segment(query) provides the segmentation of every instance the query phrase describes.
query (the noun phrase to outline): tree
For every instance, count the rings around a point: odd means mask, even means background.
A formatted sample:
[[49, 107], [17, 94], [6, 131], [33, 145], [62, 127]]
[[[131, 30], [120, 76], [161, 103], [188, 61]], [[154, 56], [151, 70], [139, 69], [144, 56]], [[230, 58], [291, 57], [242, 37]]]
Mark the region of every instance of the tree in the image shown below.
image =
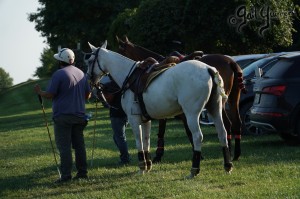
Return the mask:
[[40, 78], [52, 77], [51, 76], [53, 73], [58, 67], [57, 61], [53, 58], [54, 52], [49, 48], [44, 48], [43, 52], [41, 55], [40, 62], [41, 60], [42, 66], [38, 67], [33, 75]]
[[10, 77], [9, 73], [5, 72], [5, 71], [1, 66], [0, 69], [0, 92], [7, 88], [11, 87], [13, 84], [13, 78]]
[[29, 14], [29, 21], [35, 22], [35, 29], [43, 35], [47, 40], [47, 42], [52, 50], [55, 51], [59, 45], [70, 48], [75, 49], [78, 42], [82, 44], [82, 50], [86, 51], [90, 51], [88, 45], [88, 41], [99, 44], [106, 39], [108, 30], [110, 25], [116, 16], [126, 8], [134, 7], [139, 4], [140, 0], [133, 0], [129, 1], [119, 0], [112, 0], [108, 1], [100, 0], [77, 0], [76, 2], [69, 0], [62, 1], [60, 0], [39, 0], [41, 7], [34, 13]]
[[[103, 41], [107, 39], [107, 35], [110, 25], [115, 17], [126, 8], [129, 8], [137, 6], [141, 0], [132, 0], [128, 1], [120, 0], [112, 0], [108, 1], [100, 0], [91, 0], [87, 1], [83, 0], [79, 0], [75, 2], [70, 0], [60, 1], [62, 0], [39, 0], [41, 7], [38, 8], [37, 12], [28, 14], [28, 20], [35, 23], [35, 28], [46, 40], [50, 47], [49, 49], [44, 49], [43, 53], [41, 57], [42, 66], [38, 67], [34, 75], [41, 78], [44, 77], [49, 77], [56, 70], [56, 62], [53, 61], [53, 52], [57, 51], [58, 46], [67, 47], [74, 50], [75, 56], [76, 66], [85, 72], [86, 67], [83, 61], [83, 52], [91, 52], [87, 42], [100, 45]], [[77, 49], [77, 43], [81, 43], [81, 49]]]
[[[213, 0], [201, 1], [201, 3], [197, 0], [166, 0], [162, 1], [156, 0], [146, 0], [141, 3], [131, 21], [131, 26], [127, 34], [131, 40], [160, 53], [166, 53], [170, 52], [172, 45], [170, 44], [172, 40], [181, 40], [187, 53], [195, 50], [202, 50], [206, 53], [239, 54], [244, 53], [264, 53], [269, 52], [278, 47], [289, 47], [293, 42], [292, 38], [293, 26], [293, 18], [289, 13], [293, 6], [292, 0], [238, 0], [240, 1], [228, 0], [221, 1]], [[235, 19], [236, 24], [229, 20], [230, 19]]]

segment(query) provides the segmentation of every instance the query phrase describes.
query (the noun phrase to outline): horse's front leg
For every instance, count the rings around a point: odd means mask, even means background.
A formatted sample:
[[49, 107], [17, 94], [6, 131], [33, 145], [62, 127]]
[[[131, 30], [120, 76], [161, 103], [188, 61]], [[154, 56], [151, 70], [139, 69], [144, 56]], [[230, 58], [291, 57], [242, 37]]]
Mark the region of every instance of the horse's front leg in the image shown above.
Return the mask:
[[[150, 143], [151, 125], [151, 121], [147, 121], [149, 122], [142, 123], [142, 139], [143, 145], [144, 159], [142, 160], [144, 163], [143, 162], [143, 167], [148, 173], [152, 168], [152, 162], [150, 152]], [[141, 161], [140, 159], [138, 160]]]
[[130, 117], [129, 115], [128, 119], [134, 135], [135, 137], [136, 146], [138, 153], [139, 169], [139, 174], [144, 174], [144, 173], [146, 170], [145, 159], [145, 155], [144, 151], [142, 129], [140, 120], [135, 117]]
[[157, 136], [157, 144], [156, 155], [153, 160], [153, 163], [156, 163], [161, 162], [161, 159], [164, 154], [164, 137], [166, 126], [167, 119], [160, 119], [159, 122], [159, 128]]
[[150, 152], [150, 137], [151, 125], [151, 121], [149, 121], [145, 123], [133, 123], [131, 126], [135, 136], [137, 151], [138, 149], [138, 158], [139, 164], [138, 162], [139, 168], [139, 174], [143, 174], [146, 172], [150, 171], [152, 168], [152, 164]]

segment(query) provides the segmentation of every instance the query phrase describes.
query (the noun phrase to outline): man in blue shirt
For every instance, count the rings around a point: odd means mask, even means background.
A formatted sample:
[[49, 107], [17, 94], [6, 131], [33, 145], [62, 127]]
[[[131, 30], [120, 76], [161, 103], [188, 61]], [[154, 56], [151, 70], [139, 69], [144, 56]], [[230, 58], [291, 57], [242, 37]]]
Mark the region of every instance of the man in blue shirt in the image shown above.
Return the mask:
[[35, 92], [41, 96], [48, 99], [52, 99], [52, 105], [54, 126], [55, 142], [60, 154], [60, 162], [61, 178], [56, 181], [58, 183], [70, 181], [72, 177], [71, 173], [72, 169], [72, 155], [71, 146], [75, 151], [75, 165], [77, 169], [77, 175], [72, 179], [87, 178], [87, 167], [86, 152], [84, 140], [83, 131], [87, 124], [85, 117], [85, 100], [90, 98], [91, 91], [86, 78], [83, 72], [75, 66], [73, 66], [75, 58], [74, 52], [68, 48], [64, 48], [54, 55], [54, 58], [59, 61], [60, 69], [53, 74], [46, 91], [42, 91], [39, 85], [34, 86]]

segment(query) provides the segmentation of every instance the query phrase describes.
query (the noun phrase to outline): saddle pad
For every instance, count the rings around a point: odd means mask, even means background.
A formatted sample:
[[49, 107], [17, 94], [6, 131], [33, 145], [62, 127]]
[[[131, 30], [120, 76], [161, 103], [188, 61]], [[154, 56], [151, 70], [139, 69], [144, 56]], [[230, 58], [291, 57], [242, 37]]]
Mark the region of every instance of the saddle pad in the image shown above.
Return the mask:
[[175, 63], [168, 63], [170, 64], [163, 65], [157, 68], [155, 68], [155, 71], [151, 72], [151, 73], [148, 78], [146, 82], [146, 84], [144, 90], [146, 90], [146, 89], [152, 81], [153, 80], [165, 71], [174, 66], [175, 65], [177, 64]]

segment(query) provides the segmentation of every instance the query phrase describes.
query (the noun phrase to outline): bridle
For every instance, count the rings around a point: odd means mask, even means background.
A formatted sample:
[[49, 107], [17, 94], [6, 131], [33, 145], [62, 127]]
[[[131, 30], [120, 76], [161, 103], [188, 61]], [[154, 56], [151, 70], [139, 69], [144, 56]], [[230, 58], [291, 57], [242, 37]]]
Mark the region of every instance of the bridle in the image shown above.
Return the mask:
[[94, 69], [96, 62], [98, 67], [102, 73], [102, 76], [101, 74], [100, 79], [105, 75], [107, 74], [102, 68], [99, 61], [98, 60], [98, 56], [100, 49], [101, 48], [97, 48], [97, 50], [91, 54], [95, 56], [95, 57], [92, 64], [92, 68], [90, 74], [88, 72], [87, 76], [89, 76], [90, 81], [91, 79], [91, 83], [90, 83], [92, 87], [97, 87], [95, 82], [92, 82], [94, 79]]
[[[87, 73], [87, 75], [91, 81], [90, 84], [91, 88], [96, 88], [97, 92], [96, 99], [99, 99], [98, 94], [102, 95], [102, 97], [105, 101], [105, 103], [107, 103], [105, 98], [103, 94], [104, 89], [102, 85], [99, 82], [99, 84], [94, 81], [94, 68], [97, 62], [97, 65], [99, 69], [102, 73], [99, 79], [102, 79], [102, 77], [109, 74], [103, 70], [98, 59], [100, 48], [97, 48], [97, 50], [91, 54], [95, 56], [95, 57], [92, 64], [91, 72], [89, 73]], [[135, 66], [140, 62], [134, 62], [134, 64], [132, 65], [130, 70], [123, 83], [122, 87], [115, 93], [119, 92], [124, 93], [129, 87], [128, 83], [129, 81], [130, 76], [135, 68]], [[100, 101], [104, 102], [101, 100], [100, 100]]]

